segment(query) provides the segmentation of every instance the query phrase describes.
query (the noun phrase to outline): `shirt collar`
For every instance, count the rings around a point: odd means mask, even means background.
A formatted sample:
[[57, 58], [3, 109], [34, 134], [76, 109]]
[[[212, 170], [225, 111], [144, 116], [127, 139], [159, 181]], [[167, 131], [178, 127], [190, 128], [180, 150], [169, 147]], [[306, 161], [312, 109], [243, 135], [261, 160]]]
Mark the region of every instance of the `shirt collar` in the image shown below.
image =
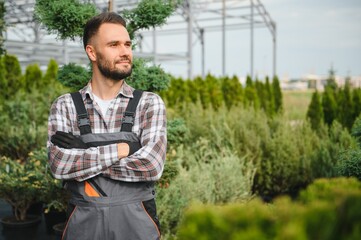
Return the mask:
[[[133, 94], [134, 88], [133, 88], [130, 86], [124, 81], [121, 88], [120, 89], [118, 93], [117, 97], [119, 97], [123, 96], [129, 98], [133, 98]], [[83, 99], [84, 99], [88, 97], [93, 100], [93, 95], [91, 86], [90, 82], [92, 81], [89, 81], [87, 85], [82, 89], [80, 91], [81, 95], [82, 93]]]

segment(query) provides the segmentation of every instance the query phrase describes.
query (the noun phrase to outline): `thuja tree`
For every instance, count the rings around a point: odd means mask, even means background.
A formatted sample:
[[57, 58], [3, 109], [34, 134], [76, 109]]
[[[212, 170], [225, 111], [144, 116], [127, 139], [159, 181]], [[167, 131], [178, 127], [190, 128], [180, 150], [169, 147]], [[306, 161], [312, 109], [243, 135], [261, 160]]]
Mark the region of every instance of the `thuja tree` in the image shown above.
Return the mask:
[[311, 102], [308, 109], [307, 114], [307, 118], [310, 120], [312, 129], [317, 130], [319, 127], [323, 119], [322, 104], [321, 106], [320, 97], [318, 91], [315, 91], [312, 96]]
[[5, 72], [5, 79], [4, 86], [1, 87], [1, 95], [6, 99], [10, 99], [18, 90], [23, 88], [24, 86], [24, 82], [21, 70], [21, 67], [19, 62], [16, 56], [5, 54], [2, 59], [4, 64]]
[[274, 107], [276, 112], [281, 112], [283, 108], [283, 100], [282, 93], [279, 80], [277, 76], [274, 76], [272, 82], [272, 88], [274, 100]]
[[348, 129], [351, 130], [354, 120], [352, 114], [353, 116], [353, 110], [352, 112], [353, 107], [352, 96], [351, 87], [349, 83], [346, 83], [344, 87], [339, 93], [339, 99], [338, 103], [339, 109], [338, 114], [338, 118], [341, 124]]
[[324, 121], [329, 127], [337, 117], [337, 110], [336, 95], [335, 91], [332, 87], [326, 86], [324, 91], [322, 95], [322, 105], [323, 111]]
[[[88, 2], [84, 3], [78, 0], [64, 0], [60, 1], [44, 0], [36, 0], [35, 10], [36, 19], [44, 25], [48, 32], [57, 34], [60, 39], [74, 39], [82, 36], [83, 27], [88, 19], [97, 14], [96, 6]], [[132, 39], [134, 39], [136, 32], [141, 29], [147, 29], [165, 24], [167, 18], [174, 12], [180, 1], [176, 0], [141, 0], [137, 7], [131, 10], [124, 11], [122, 14], [127, 22], [128, 30]], [[145, 61], [141, 61], [134, 59], [135, 67], [133, 72], [136, 77], [128, 79], [130, 84], [138, 88], [145, 90], [159, 91], [166, 88], [170, 79], [158, 66], [151, 66]], [[76, 79], [80, 82], [75, 82], [73, 86], [84, 86], [89, 80], [89, 75], [86, 74], [87, 70], [83, 70], [81, 76], [85, 77]], [[65, 74], [71, 74], [71, 69], [78, 71], [82, 71], [73, 64], [68, 68], [61, 69], [59, 75], [62, 76], [59, 80], [66, 79]], [[146, 78], [148, 84], [144, 84]]]

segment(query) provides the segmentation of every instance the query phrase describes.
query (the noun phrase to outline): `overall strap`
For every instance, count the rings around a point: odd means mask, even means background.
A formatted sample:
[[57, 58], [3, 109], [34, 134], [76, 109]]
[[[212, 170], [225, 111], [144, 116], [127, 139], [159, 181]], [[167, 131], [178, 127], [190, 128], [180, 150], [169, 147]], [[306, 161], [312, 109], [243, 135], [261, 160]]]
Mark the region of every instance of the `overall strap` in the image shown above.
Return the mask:
[[78, 121], [78, 126], [80, 130], [80, 134], [82, 135], [86, 134], [91, 133], [90, 121], [88, 115], [87, 110], [86, 110], [82, 96], [80, 93], [81, 92], [74, 92], [70, 94], [73, 100], [74, 104], [76, 108]]
[[124, 113], [122, 122], [121, 131], [130, 132], [132, 131], [132, 128], [134, 124], [135, 114], [136, 109], [142, 95], [143, 91], [139, 90], [134, 90], [133, 94], [133, 98], [130, 99], [128, 103], [128, 105]]

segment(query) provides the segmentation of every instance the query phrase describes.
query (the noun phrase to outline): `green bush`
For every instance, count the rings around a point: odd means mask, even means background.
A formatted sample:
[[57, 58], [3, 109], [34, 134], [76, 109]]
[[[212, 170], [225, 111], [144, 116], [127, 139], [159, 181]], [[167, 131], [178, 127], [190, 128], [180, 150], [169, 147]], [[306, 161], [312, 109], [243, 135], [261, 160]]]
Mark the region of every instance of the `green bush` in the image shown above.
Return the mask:
[[339, 174], [343, 176], [352, 177], [352, 176], [357, 178], [361, 181], [361, 117], [358, 117], [355, 121], [351, 133], [357, 142], [357, 146], [351, 147], [352, 148], [346, 150], [339, 155], [338, 168]]
[[[174, 234], [180, 220], [186, 207], [193, 201], [216, 204], [222, 203], [243, 201], [249, 199], [251, 195], [252, 180], [254, 175], [254, 166], [247, 162], [247, 158], [240, 158], [229, 150], [225, 149], [221, 152], [216, 151], [210, 147], [210, 143], [203, 139], [196, 143], [192, 150], [186, 150], [184, 144], [176, 149], [177, 154], [174, 160], [179, 164], [179, 173], [175, 179], [169, 183], [169, 187], [158, 189], [158, 195], [157, 200], [159, 216], [164, 234], [168, 236]], [[183, 166], [182, 162], [189, 163]]]
[[91, 78], [91, 74], [88, 70], [81, 66], [77, 65], [74, 63], [70, 63], [61, 67], [59, 70], [57, 78], [60, 83], [67, 87], [72, 89], [73, 91], [77, 91], [82, 88], [88, 83]]
[[170, 80], [170, 76], [164, 72], [164, 70], [160, 66], [150, 65], [149, 67], [149, 61], [139, 58], [133, 58], [133, 68], [131, 76], [126, 79], [128, 84], [137, 89], [139, 89], [154, 92], [163, 90], [167, 88], [169, 84]]
[[187, 210], [177, 233], [178, 239], [184, 240], [191, 239], [233, 239], [253, 239], [257, 240], [268, 239], [297, 239], [301, 240], [312, 239], [326, 240], [347, 239], [359, 239], [361, 236], [361, 183], [354, 179], [338, 178], [340, 179], [325, 179], [317, 180], [302, 193], [300, 199], [293, 202], [287, 197], [277, 198], [273, 204], [266, 204], [256, 199], [244, 204], [237, 203], [224, 206], [206, 205], [195, 204]]
[[84, 4], [77, 0], [67, 0], [57, 1], [41, 0], [37, 0], [35, 6], [35, 14], [36, 18], [39, 22], [43, 23], [45, 27], [49, 33], [56, 33], [60, 39], [65, 39], [69, 38], [73, 40], [77, 37], [82, 36], [83, 32], [83, 27], [88, 19], [97, 14], [96, 6], [90, 3], [84, 3]]

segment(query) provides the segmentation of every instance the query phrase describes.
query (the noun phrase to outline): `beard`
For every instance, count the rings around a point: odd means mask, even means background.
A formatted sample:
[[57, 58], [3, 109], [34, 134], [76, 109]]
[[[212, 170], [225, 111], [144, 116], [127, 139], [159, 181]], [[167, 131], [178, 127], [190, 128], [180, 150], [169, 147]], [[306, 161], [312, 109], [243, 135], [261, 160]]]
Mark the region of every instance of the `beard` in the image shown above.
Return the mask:
[[[97, 66], [99, 70], [102, 74], [103, 76], [116, 82], [120, 81], [130, 76], [132, 72], [132, 66], [128, 69], [124, 70], [118, 69], [114, 67], [112, 67], [112, 62], [104, 58], [104, 57], [101, 53], [97, 53], [98, 57]], [[130, 61], [128, 57], [126, 58]], [[115, 66], [115, 61], [113, 65]]]

